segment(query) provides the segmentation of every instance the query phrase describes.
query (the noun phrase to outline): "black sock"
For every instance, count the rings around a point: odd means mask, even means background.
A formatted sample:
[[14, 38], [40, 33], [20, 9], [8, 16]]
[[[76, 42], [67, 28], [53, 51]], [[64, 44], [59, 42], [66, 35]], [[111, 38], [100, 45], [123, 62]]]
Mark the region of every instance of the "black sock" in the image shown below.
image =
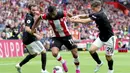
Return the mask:
[[42, 68], [44, 71], [46, 68], [46, 53], [42, 54], [41, 55]]
[[24, 64], [25, 64], [30, 60], [36, 56], [37, 55], [30, 55], [30, 54], [25, 57], [27, 58], [23, 58], [25, 59], [21, 61], [19, 65], [20, 65], [21, 68]]
[[97, 64], [101, 64], [101, 60], [99, 58], [97, 53], [96, 52], [92, 54], [90, 53], [93, 58], [97, 63]]
[[108, 64], [109, 70], [113, 70], [113, 60], [109, 60], [111, 61], [108, 61]]

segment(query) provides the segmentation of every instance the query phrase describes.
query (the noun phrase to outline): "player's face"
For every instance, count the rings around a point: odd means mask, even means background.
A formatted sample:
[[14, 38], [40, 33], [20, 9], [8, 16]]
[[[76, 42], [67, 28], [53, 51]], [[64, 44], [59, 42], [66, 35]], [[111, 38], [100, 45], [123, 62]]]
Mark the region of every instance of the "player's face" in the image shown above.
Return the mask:
[[38, 11], [38, 9], [36, 5], [35, 7], [31, 7], [31, 13], [35, 15]]
[[99, 12], [99, 10], [102, 8], [99, 6], [97, 7], [91, 7], [91, 8], [94, 13]]
[[97, 8], [95, 7], [93, 7], [91, 8], [93, 12], [96, 12]]
[[53, 17], [55, 17], [57, 14], [57, 10], [56, 10], [51, 13], [49, 14]]

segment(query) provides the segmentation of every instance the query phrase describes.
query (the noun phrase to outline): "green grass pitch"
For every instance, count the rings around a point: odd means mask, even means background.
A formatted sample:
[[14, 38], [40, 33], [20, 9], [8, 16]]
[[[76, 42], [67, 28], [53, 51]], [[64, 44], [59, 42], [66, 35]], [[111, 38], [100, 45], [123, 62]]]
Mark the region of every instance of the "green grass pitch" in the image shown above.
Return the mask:
[[[114, 60], [114, 73], [130, 73], [130, 52], [128, 53], [121, 53], [115, 52], [115, 55], [113, 56]], [[94, 73], [93, 71], [96, 65], [96, 64], [89, 54], [88, 52], [84, 51], [80, 52], [79, 53], [80, 57], [79, 59], [80, 61], [81, 73]], [[15, 64], [21, 61], [25, 56], [24, 57], [10, 58], [0, 58], [0, 73], [17, 73], [17, 72], [15, 68]], [[33, 59], [28, 63], [22, 67], [22, 72], [25, 73], [41, 73], [41, 65], [40, 56], [37, 56], [37, 57]], [[68, 73], [75, 73], [75, 67], [73, 63], [73, 59], [71, 53], [69, 52], [61, 52], [61, 54], [63, 57], [67, 62], [68, 69], [69, 69]], [[52, 71], [53, 67], [59, 65], [57, 66], [61, 66], [61, 64], [55, 60], [56, 59], [52, 57], [51, 52], [48, 52], [47, 55], [47, 70], [51, 73], [52, 73]], [[107, 63], [105, 59], [105, 52], [98, 52], [101, 59], [104, 63], [104, 64], [100, 69], [98, 73], [107, 73], [108, 67], [107, 68]]]

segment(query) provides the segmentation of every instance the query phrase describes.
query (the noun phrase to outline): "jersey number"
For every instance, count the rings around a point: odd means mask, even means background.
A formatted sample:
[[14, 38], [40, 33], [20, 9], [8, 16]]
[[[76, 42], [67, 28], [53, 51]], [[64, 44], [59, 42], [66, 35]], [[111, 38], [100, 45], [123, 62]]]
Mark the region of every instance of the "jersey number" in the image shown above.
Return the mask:
[[107, 51], [113, 53], [113, 48], [107, 47]]
[[70, 44], [74, 45], [74, 43], [72, 39], [69, 39]]

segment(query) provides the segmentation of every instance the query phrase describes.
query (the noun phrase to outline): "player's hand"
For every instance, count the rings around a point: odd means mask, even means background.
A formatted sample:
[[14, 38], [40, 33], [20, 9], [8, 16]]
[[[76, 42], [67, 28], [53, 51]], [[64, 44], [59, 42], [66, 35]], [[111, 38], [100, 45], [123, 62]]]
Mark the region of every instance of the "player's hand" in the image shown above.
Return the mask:
[[41, 40], [43, 37], [40, 35], [36, 33], [33, 33], [34, 36], [39, 40]]
[[35, 30], [31, 30], [31, 34], [34, 35], [35, 32], [36, 34], [36, 28]]
[[36, 29], [34, 29], [33, 31], [32, 29], [32, 33], [36, 33]]
[[77, 16], [72, 16], [74, 17], [70, 17], [73, 19], [81, 19]]
[[69, 19], [70, 22], [74, 22], [76, 20], [72, 18], [69, 18]]

